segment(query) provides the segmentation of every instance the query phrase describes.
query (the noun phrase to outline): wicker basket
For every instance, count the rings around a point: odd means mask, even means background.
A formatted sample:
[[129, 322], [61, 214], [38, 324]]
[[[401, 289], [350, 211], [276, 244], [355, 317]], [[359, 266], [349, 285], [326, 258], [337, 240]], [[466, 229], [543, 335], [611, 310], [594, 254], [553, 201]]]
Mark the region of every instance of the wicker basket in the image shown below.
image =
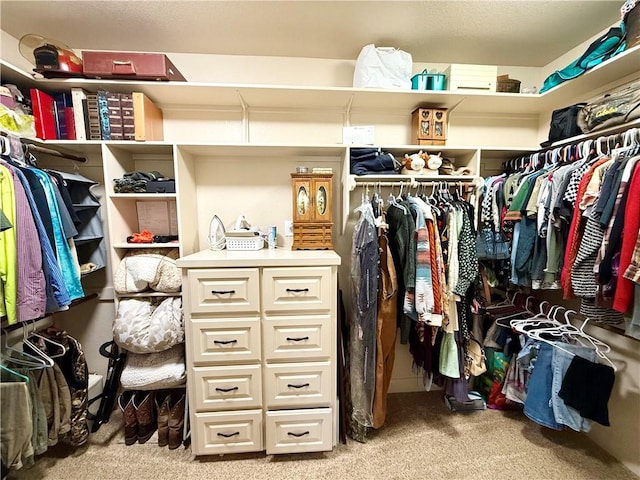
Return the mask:
[[513, 79], [498, 79], [497, 86], [497, 92], [514, 93], [519, 93], [520, 89], [521, 81]]
[[226, 237], [226, 248], [229, 250], [242, 250], [246, 251], [251, 250], [261, 250], [264, 246], [264, 238], [261, 236], [256, 236], [254, 237]]

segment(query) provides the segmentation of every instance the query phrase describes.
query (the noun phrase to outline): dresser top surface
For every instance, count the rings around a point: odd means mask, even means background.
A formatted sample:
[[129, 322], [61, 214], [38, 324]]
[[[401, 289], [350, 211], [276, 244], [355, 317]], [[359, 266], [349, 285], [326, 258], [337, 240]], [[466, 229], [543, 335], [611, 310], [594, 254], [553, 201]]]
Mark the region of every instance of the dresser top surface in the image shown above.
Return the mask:
[[238, 267], [262, 267], [295, 266], [309, 266], [340, 265], [342, 258], [333, 250], [293, 250], [286, 248], [277, 248], [275, 249], [263, 249], [255, 251], [236, 251], [224, 250], [220, 251], [204, 250], [177, 259], [177, 265], [182, 268]]

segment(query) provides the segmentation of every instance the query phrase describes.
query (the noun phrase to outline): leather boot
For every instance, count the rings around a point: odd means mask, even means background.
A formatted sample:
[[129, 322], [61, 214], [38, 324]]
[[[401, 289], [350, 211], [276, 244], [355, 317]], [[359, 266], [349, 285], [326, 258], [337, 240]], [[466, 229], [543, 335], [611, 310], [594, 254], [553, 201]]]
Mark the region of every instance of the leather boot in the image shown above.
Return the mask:
[[138, 442], [142, 444], [149, 440], [149, 439], [157, 429], [157, 425], [154, 398], [154, 392], [149, 392], [141, 391], [136, 393], [133, 399], [138, 426]]
[[157, 412], [158, 442], [158, 446], [163, 447], [168, 446], [169, 436], [169, 429], [168, 424], [171, 406], [171, 394], [167, 392], [160, 394], [156, 394], [155, 401]]
[[175, 449], [179, 447], [183, 440], [184, 415], [185, 411], [185, 395], [183, 392], [171, 408], [168, 423], [169, 430], [168, 449]]
[[132, 391], [123, 391], [118, 398], [118, 405], [123, 414], [124, 424], [125, 444], [128, 446], [134, 444], [138, 438], [138, 426], [135, 408], [134, 406], [133, 399], [136, 392]]

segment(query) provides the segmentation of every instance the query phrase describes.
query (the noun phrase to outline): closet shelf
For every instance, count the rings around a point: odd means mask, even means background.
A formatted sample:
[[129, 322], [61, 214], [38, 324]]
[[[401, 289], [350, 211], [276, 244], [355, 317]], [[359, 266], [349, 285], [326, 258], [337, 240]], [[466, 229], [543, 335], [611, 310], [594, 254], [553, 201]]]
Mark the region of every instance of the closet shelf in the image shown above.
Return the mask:
[[216, 83], [208, 82], [165, 82], [109, 81], [78, 78], [64, 79], [34, 79], [27, 73], [4, 61], [0, 63], [3, 80], [14, 81], [49, 90], [60, 90], [78, 86], [93, 91], [108, 85], [109, 90], [116, 92], [142, 91], [162, 107], [177, 106], [203, 106], [235, 107], [241, 110], [245, 104], [249, 108], [270, 107], [304, 109], [339, 109], [343, 110], [378, 109], [389, 109], [409, 111], [425, 104], [453, 109], [457, 112], [483, 112], [535, 114], [566, 106], [567, 99], [585, 97], [605, 84], [637, 73], [640, 62], [640, 45], [626, 51], [592, 69], [578, 78], [568, 81], [543, 94], [520, 94], [467, 91], [463, 92], [366, 89], [343, 87], [300, 86]]
[[158, 193], [141, 193], [137, 194], [121, 193], [113, 193], [108, 195], [110, 198], [123, 199], [149, 200], [168, 199], [176, 199], [176, 193], [168, 193], [164, 194]]
[[399, 185], [402, 182], [424, 182], [428, 183], [433, 182], [472, 182], [479, 178], [477, 175], [416, 175], [388, 174], [386, 175], [370, 175], [358, 176], [352, 175], [353, 180], [358, 184], [369, 184], [374, 185], [379, 181], [383, 181], [388, 182], [393, 181]]
[[117, 298], [136, 298], [157, 297], [179, 297], [183, 294], [180, 292], [174, 292], [170, 293], [164, 292], [146, 291], [148, 292], [128, 293], [116, 293]]
[[112, 247], [118, 249], [140, 249], [163, 248], [179, 248], [180, 246], [179, 242], [163, 243], [126, 243], [122, 242], [112, 244]]

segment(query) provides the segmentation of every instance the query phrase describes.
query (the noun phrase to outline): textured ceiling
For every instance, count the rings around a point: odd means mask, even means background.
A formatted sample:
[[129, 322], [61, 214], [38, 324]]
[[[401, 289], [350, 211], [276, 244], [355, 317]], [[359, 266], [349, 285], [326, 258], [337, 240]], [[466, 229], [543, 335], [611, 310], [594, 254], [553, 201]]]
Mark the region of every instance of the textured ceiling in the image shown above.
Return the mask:
[[423, 1], [132, 1], [0, 0], [1, 29], [17, 38], [27, 33], [35, 33], [60, 40], [73, 48], [165, 52], [355, 59], [363, 45], [371, 43], [381, 46], [395, 46], [412, 54], [414, 62], [437, 63], [476, 63], [502, 65], [543, 66], [620, 19], [619, 9], [623, 1], [549, 1], [527, 0], [496, 1], [490, 0], [460, 1], [431, 0]]

